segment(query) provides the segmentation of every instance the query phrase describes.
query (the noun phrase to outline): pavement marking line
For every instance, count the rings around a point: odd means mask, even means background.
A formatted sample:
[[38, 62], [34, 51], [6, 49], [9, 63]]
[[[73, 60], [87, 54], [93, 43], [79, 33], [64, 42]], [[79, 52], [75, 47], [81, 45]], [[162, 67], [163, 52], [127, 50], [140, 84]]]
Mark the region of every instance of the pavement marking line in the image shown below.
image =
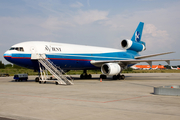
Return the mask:
[[154, 96], [152, 95], [141, 96], [130, 98], [121, 99], [117, 100], [105, 101], [97, 101], [83, 100], [74, 99], [62, 98], [50, 97], [38, 96], [28, 95], [14, 94], [4, 93], [0, 93], [0, 94], [7, 95], [20, 96], [33, 97], [40, 98], [55, 99], [65, 100], [78, 101], [86, 102], [99, 103], [108, 103], [122, 101], [131, 100], [140, 98]]
[[131, 98], [120, 99], [118, 100], [106, 101], [102, 103], [107, 103], [120, 101], [131, 100], [140, 98], [154, 96], [152, 95], [148, 95], [144, 96], [140, 96]]
[[54, 99], [68, 100], [75, 101], [89, 102], [99, 103], [103, 103], [104, 102], [98, 101], [82, 100], [74, 99], [62, 98], [50, 97], [38, 96], [26, 95], [14, 94], [4, 93], [0, 93], [0, 94], [7, 95], [20, 96], [32, 97], [41, 98]]

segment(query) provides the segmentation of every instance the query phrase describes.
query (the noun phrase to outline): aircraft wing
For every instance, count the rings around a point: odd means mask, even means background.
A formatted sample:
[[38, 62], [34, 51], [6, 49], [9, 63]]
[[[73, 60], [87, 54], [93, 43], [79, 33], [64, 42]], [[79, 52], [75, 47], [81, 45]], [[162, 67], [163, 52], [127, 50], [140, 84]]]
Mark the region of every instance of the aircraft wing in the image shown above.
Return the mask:
[[165, 53], [161, 53], [149, 55], [139, 56], [135, 57], [135, 59], [141, 59], [145, 58], [158, 56], [161, 55], [170, 54], [175, 52], [167, 52]]
[[180, 59], [169, 59], [155, 60], [144, 60], [134, 59], [131, 59], [127, 60], [116, 60], [102, 61], [93, 61], [95, 60], [91, 61], [91, 64], [96, 65], [94, 66], [100, 67], [103, 65], [101, 64], [110, 63], [117, 63], [121, 66], [124, 67], [130, 64], [134, 64], [142, 62], [146, 62], [151, 66], [152, 66], [152, 62], [164, 61], [168, 63], [169, 65], [170, 63], [170, 61], [180, 61]]
[[100, 67], [103, 65], [101, 64], [110, 63], [118, 63], [121, 67], [125, 67], [130, 64], [136, 64], [142, 62], [146, 62], [151, 66], [152, 66], [152, 62], [156, 62], [163, 61], [168, 62], [166, 63], [170, 64], [170, 61], [180, 61], [180, 59], [162, 59], [156, 60], [158, 59], [154, 60], [156, 59], [148, 60], [142, 58], [146, 58], [151, 57], [162, 55], [173, 53], [175, 52], [167, 52], [165, 53], [161, 53], [149, 55], [139, 56], [135, 57], [135, 59], [121, 60], [111, 60], [107, 61], [109, 60], [105, 61], [91, 61], [91, 64], [96, 65], [94, 66]]

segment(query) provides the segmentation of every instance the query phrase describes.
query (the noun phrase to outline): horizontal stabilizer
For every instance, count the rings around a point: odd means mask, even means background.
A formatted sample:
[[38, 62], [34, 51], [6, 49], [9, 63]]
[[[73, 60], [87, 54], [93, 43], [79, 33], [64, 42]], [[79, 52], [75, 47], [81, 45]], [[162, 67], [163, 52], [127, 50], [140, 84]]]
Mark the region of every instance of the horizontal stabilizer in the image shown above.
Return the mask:
[[135, 57], [135, 59], [142, 59], [152, 57], [163, 55], [168, 54], [175, 53], [173, 52], [168, 52], [164, 53], [161, 53], [157, 54], [147, 55]]

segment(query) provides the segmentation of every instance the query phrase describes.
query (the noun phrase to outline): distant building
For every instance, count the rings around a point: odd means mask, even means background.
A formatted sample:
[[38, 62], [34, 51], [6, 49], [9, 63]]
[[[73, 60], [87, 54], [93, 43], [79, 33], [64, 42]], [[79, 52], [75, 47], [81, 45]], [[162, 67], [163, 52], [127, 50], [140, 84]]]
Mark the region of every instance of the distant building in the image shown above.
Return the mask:
[[149, 65], [135, 65], [130, 67], [133, 69], [141, 69], [145, 70], [154, 69], [167, 69], [163, 66], [165, 65], [152, 65], [152, 67]]

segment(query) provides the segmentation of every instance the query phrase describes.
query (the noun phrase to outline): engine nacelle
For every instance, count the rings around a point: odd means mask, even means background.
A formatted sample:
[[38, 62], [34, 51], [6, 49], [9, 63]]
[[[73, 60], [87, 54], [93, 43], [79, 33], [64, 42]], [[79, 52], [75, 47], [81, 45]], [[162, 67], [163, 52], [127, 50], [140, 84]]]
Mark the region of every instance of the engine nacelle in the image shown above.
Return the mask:
[[124, 49], [131, 50], [138, 52], [144, 51], [146, 49], [145, 44], [145, 43], [141, 41], [139, 42], [134, 41], [126, 39], [124, 39], [123, 41], [122, 39], [121, 45]]
[[106, 63], [102, 65], [101, 68], [101, 72], [106, 75], [116, 75], [120, 73], [121, 72], [121, 68], [119, 64], [115, 63]]

